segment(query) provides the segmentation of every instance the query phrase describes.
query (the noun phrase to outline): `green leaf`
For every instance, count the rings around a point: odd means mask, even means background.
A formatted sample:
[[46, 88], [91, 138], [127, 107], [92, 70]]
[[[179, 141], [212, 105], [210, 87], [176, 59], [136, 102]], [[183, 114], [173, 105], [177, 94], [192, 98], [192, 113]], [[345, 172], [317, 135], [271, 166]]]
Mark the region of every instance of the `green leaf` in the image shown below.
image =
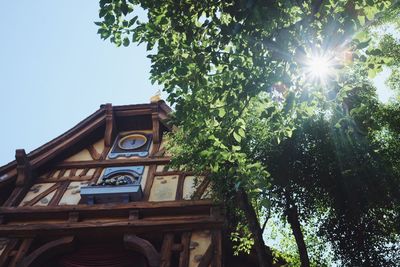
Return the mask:
[[123, 44], [125, 47], [129, 46], [130, 42], [129, 38], [127, 37], [126, 36], [123, 40]]
[[233, 145], [232, 148], [233, 151], [239, 151], [242, 149], [240, 148], [242, 147]]
[[103, 9], [100, 9], [99, 13], [99, 17], [101, 18], [105, 16], [108, 12], [109, 11], [105, 8], [101, 8]]
[[109, 25], [113, 24], [115, 22], [115, 18], [114, 15], [113, 15], [109, 13], [104, 17], [106, 18], [104, 18], [106, 23]]
[[241, 136], [235, 132], [233, 132], [233, 136], [236, 141], [240, 143], [241, 141]]
[[371, 79], [375, 78], [377, 74], [377, 70], [374, 68], [370, 69], [368, 71], [368, 77]]
[[222, 118], [225, 116], [226, 112], [224, 108], [220, 108], [218, 111], [218, 115], [221, 119]]
[[126, 16], [128, 14], [129, 10], [129, 8], [127, 4], [126, 3], [122, 3], [120, 7], [121, 12]]
[[361, 16], [363, 15], [357, 17], [357, 18], [361, 26], [364, 26], [365, 24], [365, 16]]
[[102, 8], [107, 4], [111, 3], [113, 1], [111, 0], [100, 0], [99, 3], [100, 7]]
[[245, 137], [245, 131], [241, 128], [238, 129], [238, 133], [241, 137]]

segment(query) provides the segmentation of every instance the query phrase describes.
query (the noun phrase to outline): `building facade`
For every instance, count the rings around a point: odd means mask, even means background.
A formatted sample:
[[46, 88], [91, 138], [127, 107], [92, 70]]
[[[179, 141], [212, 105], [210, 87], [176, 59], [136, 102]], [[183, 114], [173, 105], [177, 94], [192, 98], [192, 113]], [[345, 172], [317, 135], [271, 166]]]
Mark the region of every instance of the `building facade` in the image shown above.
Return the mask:
[[148, 104], [121, 106], [103, 105], [96, 112], [62, 135], [28, 154], [23, 150], [16, 150], [16, 160], [0, 168], [0, 266], [89, 266], [118, 267], [122, 266], [143, 267], [218, 267], [222, 265], [222, 233], [224, 222], [220, 207], [210, 199], [210, 187], [208, 179], [177, 171], [168, 167], [170, 156], [165, 148], [165, 133], [171, 131], [167, 122], [171, 109], [160, 99]]

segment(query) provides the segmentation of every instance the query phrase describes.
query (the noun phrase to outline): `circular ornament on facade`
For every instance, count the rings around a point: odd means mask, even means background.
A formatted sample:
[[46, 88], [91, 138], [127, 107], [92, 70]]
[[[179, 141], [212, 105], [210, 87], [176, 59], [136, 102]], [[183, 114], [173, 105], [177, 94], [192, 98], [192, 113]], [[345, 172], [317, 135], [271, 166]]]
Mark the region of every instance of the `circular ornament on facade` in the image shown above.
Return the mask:
[[120, 139], [120, 140], [118, 143], [119, 148], [123, 149], [124, 150], [133, 150], [141, 147], [146, 144], [147, 140], [147, 137], [143, 135], [139, 134], [131, 134]]
[[103, 178], [99, 184], [96, 185], [120, 185], [133, 184], [137, 182], [138, 181], [138, 177], [136, 177], [130, 174], [126, 173], [117, 173], [107, 178]]

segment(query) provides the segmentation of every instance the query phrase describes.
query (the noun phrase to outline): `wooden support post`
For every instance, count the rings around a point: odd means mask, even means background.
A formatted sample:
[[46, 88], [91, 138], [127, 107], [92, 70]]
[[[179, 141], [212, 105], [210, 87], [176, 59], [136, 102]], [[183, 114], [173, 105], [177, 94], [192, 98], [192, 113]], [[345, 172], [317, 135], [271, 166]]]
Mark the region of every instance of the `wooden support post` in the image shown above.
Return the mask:
[[222, 265], [222, 248], [221, 235], [221, 231], [219, 230], [213, 230], [212, 233], [212, 242], [214, 245], [214, 256], [213, 258], [211, 267], [221, 267]]
[[203, 256], [202, 257], [200, 262], [198, 266], [199, 267], [208, 267], [211, 263], [215, 253], [214, 250], [214, 245], [212, 242], [210, 245]]
[[160, 125], [159, 121], [158, 112], [153, 112], [152, 115], [152, 125], [153, 139], [153, 143], [156, 144], [160, 144], [161, 139], [160, 132]]
[[186, 232], [182, 234], [181, 242], [183, 249], [180, 253], [179, 262], [179, 267], [187, 267], [189, 266], [190, 246], [191, 232]]
[[114, 117], [112, 105], [108, 103], [104, 106], [106, 113], [106, 126], [104, 138], [105, 146], [107, 147], [111, 147], [112, 145], [112, 143], [116, 133], [116, 128], [115, 119]]
[[146, 182], [145, 187], [143, 191], [143, 198], [144, 200], [148, 200], [150, 196], [151, 189], [153, 184], [156, 170], [157, 166], [158, 165], [151, 165], [149, 168], [148, 172], [148, 176]]
[[16, 185], [20, 187], [22, 187], [26, 185], [30, 180], [32, 175], [31, 174], [31, 166], [28, 159], [24, 149], [18, 149], [17, 148], [15, 157], [17, 162], [17, 178]]
[[178, 180], [176, 195], [176, 200], [182, 200], [183, 198], [183, 191], [185, 176], [183, 173], [179, 173]]
[[19, 264], [25, 256], [30, 248], [31, 245], [33, 241], [33, 238], [29, 238], [23, 240], [18, 250], [16, 255], [14, 257], [9, 266], [12, 267], [18, 266]]
[[11, 258], [11, 253], [14, 249], [16, 246], [19, 240], [13, 239], [7, 243], [6, 248], [5, 248], [0, 256], [0, 267], [6, 267], [6, 265], [9, 261], [10, 256]]
[[164, 238], [161, 250], [161, 262], [160, 267], [170, 267], [171, 261], [172, 248], [174, 241], [174, 234], [172, 233], [166, 233], [164, 236]]

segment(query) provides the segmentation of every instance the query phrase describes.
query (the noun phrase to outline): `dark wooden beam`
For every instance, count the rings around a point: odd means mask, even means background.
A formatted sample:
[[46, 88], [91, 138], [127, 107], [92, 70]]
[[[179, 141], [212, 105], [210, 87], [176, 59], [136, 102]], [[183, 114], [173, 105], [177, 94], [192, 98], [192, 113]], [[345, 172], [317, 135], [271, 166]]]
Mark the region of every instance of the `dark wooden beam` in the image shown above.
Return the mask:
[[201, 198], [208, 186], [210, 181], [209, 180], [207, 177], [204, 177], [202, 181], [197, 187], [193, 195], [193, 199], [196, 200], [201, 199]]
[[144, 201], [136, 202], [107, 204], [85, 205], [60, 206], [38, 207], [0, 207], [0, 215], [12, 215], [23, 214], [20, 216], [30, 216], [34, 214], [48, 214], [64, 212], [68, 213], [71, 211], [89, 212], [100, 211], [108, 212], [115, 211], [126, 211], [138, 209], [139, 210], [153, 210], [157, 212], [161, 209], [169, 209], [173, 210], [202, 208], [210, 209], [219, 205], [211, 200], [183, 200], [179, 201], [173, 201], [151, 202]]
[[222, 248], [221, 231], [217, 231], [215, 229], [212, 233], [212, 242], [214, 245], [214, 255], [211, 267], [221, 267], [222, 265]]
[[17, 206], [23, 198], [29, 189], [32, 182], [32, 169], [31, 164], [26, 154], [24, 149], [17, 149], [15, 156], [17, 164], [17, 176], [15, 184], [16, 186], [11, 194], [7, 200], [4, 204], [4, 206]]
[[18, 240], [16, 239], [11, 239], [6, 245], [6, 247], [0, 255], [0, 265], [1, 267], [5, 267], [11, 256], [11, 253], [17, 245], [18, 244]]
[[191, 232], [187, 232], [183, 233], [181, 238], [181, 242], [183, 249], [180, 253], [179, 262], [179, 267], [189, 267], [190, 251], [190, 246]]
[[35, 204], [44, 197], [51, 193], [52, 192], [60, 187], [60, 183], [56, 183], [46, 190], [37, 195], [32, 199], [24, 204], [23, 206], [33, 206]]
[[16, 254], [10, 264], [9, 267], [13, 267], [20, 266], [20, 263], [25, 256], [29, 249], [33, 241], [33, 238], [28, 238], [23, 240]]
[[88, 152], [89, 150], [90, 156], [91, 156], [93, 160], [99, 160], [101, 156], [101, 154], [97, 152], [97, 151], [93, 145], [89, 145], [87, 148]]
[[152, 115], [152, 125], [153, 139], [153, 143], [156, 144], [160, 144], [161, 140], [161, 136], [160, 125], [159, 119], [158, 112], [153, 112]]
[[125, 248], [138, 252], [145, 256], [149, 265], [149, 267], [159, 267], [160, 265], [160, 256], [159, 254], [152, 244], [148, 241], [144, 239], [140, 238], [135, 235], [130, 234], [126, 234], [125, 236], [124, 234], [124, 244]]
[[119, 117], [126, 117], [142, 115], [150, 115], [152, 113], [152, 109], [150, 108], [147, 109], [143, 108], [145, 109], [131, 110], [115, 110], [115, 115]]
[[67, 168], [65, 169], [74, 168], [85, 168], [108, 167], [131, 166], [144, 166], [156, 164], [157, 165], [161, 165], [168, 164], [172, 158], [168, 157], [164, 157], [162, 158], [139, 158], [131, 159], [133, 158], [123, 159], [108, 160], [92, 161], [83, 161], [67, 162], [63, 162], [55, 166], [57, 168]]
[[170, 267], [171, 265], [172, 245], [173, 247], [174, 241], [174, 234], [172, 233], [166, 233], [164, 236], [161, 251], [161, 258], [160, 267]]
[[107, 104], [104, 106], [106, 113], [105, 118], [106, 122], [106, 126], [104, 138], [104, 142], [106, 147], [111, 147], [112, 145], [112, 143], [116, 134], [116, 127], [114, 115], [113, 110], [113, 108], [111, 104]]
[[[21, 261], [22, 262], [16, 266], [19, 267], [25, 267], [32, 266], [33, 263], [44, 263], [46, 259], [53, 257], [62, 253], [67, 253], [73, 251], [74, 247], [74, 236], [67, 236], [47, 243], [43, 245], [31, 253]], [[44, 264], [39, 266], [45, 266]]]
[[59, 186], [55, 194], [51, 200], [50, 201], [48, 205], [49, 206], [53, 206], [58, 205], [59, 202], [63, 196], [68, 187], [70, 183], [70, 181], [66, 180], [59, 183]]
[[203, 256], [202, 257], [200, 262], [198, 266], [199, 267], [209, 267], [209, 266], [211, 263], [214, 256], [214, 245], [212, 242], [210, 245]]
[[22, 224], [9, 224], [3, 225], [0, 229], [0, 235], [7, 237], [28, 236], [33, 234], [44, 235], [76, 234], [89, 233], [102, 233], [107, 232], [122, 233], [127, 232], [135, 234], [149, 233], [171, 231], [185, 231], [211, 229], [220, 229], [224, 223], [209, 216], [193, 216], [173, 216], [164, 218], [135, 220], [131, 221], [119, 219], [115, 220], [111, 220], [108, 218], [103, 220], [99, 219], [88, 221], [83, 220], [78, 222], [66, 222], [50, 221], [30, 224], [26, 223]]
[[[157, 231], [161, 232], [174, 230], [190, 231], [194, 229], [217, 228], [221, 227], [223, 223], [223, 218], [216, 216], [210, 211], [217, 205], [209, 201], [202, 200], [200, 201], [181, 201], [155, 202], [135, 202], [123, 204], [102, 204], [90, 206], [86, 205], [34, 207], [0, 208], [0, 213], [4, 218], [4, 223], [0, 228], [0, 236], [27, 236], [32, 234], [47, 233], [53, 234], [93, 231], [111, 230], [114, 231], [128, 231], [137, 233]], [[70, 220], [71, 213], [79, 213], [80, 220], [76, 222]], [[132, 211], [135, 211], [135, 219], [132, 219]]]
[[16, 152], [15, 156], [17, 164], [17, 177], [16, 186], [22, 187], [26, 185], [30, 180], [32, 176], [31, 171], [31, 165], [26, 154], [24, 149], [17, 149]]
[[48, 145], [49, 146], [46, 150], [40, 153], [35, 153], [37, 156], [32, 159], [31, 164], [33, 168], [39, 167], [41, 166], [61, 153], [67, 148], [72, 146], [80, 141], [86, 137], [96, 129], [104, 124], [105, 116], [101, 116], [96, 118], [92, 121], [88, 123], [83, 127], [78, 130], [74, 131], [74, 133], [70, 135], [65, 133], [65, 137], [57, 139], [57, 142], [54, 143], [50, 142], [46, 145], [46, 149]]
[[158, 165], [154, 165], [150, 166], [148, 171], [147, 178], [146, 182], [145, 187], [143, 190], [143, 198], [144, 200], [148, 200], [150, 196], [151, 189], [153, 184], [156, 170], [157, 166]]

